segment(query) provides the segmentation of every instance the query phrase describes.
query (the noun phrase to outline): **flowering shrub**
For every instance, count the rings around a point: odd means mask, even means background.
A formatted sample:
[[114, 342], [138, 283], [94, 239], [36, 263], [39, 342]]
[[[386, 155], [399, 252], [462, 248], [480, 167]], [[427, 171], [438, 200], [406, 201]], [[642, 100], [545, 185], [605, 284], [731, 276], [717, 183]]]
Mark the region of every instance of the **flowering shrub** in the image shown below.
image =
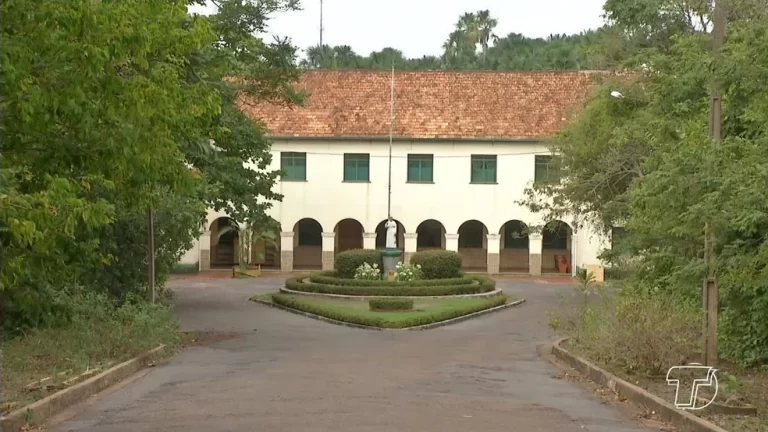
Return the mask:
[[381, 271], [378, 267], [378, 264], [371, 265], [366, 262], [361, 265], [357, 268], [355, 272], [354, 279], [363, 280], [381, 280]]
[[408, 264], [403, 264], [402, 262], [398, 262], [396, 266], [395, 273], [395, 279], [398, 281], [411, 281], [416, 280], [423, 279], [423, 272], [419, 264], [414, 265]]

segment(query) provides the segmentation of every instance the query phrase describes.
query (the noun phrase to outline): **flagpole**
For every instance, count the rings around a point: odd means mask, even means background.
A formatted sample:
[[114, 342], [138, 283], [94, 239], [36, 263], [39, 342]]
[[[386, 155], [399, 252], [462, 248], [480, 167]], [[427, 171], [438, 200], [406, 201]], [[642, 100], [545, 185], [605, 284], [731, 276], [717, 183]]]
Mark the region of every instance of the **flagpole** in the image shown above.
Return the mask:
[[392, 155], [393, 133], [394, 111], [394, 59], [393, 59], [391, 72], [390, 93], [390, 110], [389, 133], [389, 146], [388, 189], [388, 219], [391, 219], [391, 206], [392, 184]]

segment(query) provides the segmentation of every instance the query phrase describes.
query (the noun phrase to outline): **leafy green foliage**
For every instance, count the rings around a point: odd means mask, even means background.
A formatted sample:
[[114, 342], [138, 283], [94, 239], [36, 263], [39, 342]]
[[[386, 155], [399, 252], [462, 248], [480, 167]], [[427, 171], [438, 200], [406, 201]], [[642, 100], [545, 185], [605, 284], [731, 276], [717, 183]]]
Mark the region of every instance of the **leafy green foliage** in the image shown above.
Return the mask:
[[[604, 254], [610, 260], [629, 255], [625, 262], [632, 266], [631, 276], [624, 284], [625, 295], [645, 296], [663, 294], [685, 304], [701, 302], [702, 280], [707, 272], [704, 257], [704, 228], [707, 223], [715, 234], [714, 252], [720, 296], [720, 345], [723, 355], [750, 366], [768, 361], [768, 295], [767, 275], [768, 181], [768, 29], [767, 5], [732, 4], [727, 40], [719, 59], [712, 59], [709, 34], [694, 28], [668, 39], [664, 30], [683, 25], [668, 22], [676, 15], [660, 16], [667, 9], [636, 8], [618, 0], [606, 3], [606, 8], [616, 8], [615, 19], [633, 35], [632, 25], [656, 30], [643, 36], [644, 41], [633, 62], [647, 64], [644, 72], [639, 71], [630, 79], [606, 82], [598, 88], [581, 112], [551, 144], [564, 175], [555, 184], [531, 185], [523, 203], [551, 220], [566, 214], [576, 215], [580, 226], [590, 222], [606, 234], [615, 226], [624, 226], [629, 233], [619, 249]], [[723, 142], [715, 146], [708, 135], [709, 86], [713, 79], [723, 91]], [[611, 90], [621, 91], [623, 98], [610, 98]], [[679, 2], [655, 1], [654, 5]]]
[[456, 278], [461, 274], [462, 258], [459, 252], [443, 250], [431, 250], [413, 253], [409, 263], [420, 267], [426, 279], [437, 279]]
[[66, 321], [57, 293], [77, 289], [108, 293], [120, 300], [132, 293], [146, 294], [147, 207], [155, 214], [156, 282], [162, 284], [174, 264], [199, 236], [207, 207], [225, 211], [237, 220], [266, 227], [268, 201], [282, 198], [271, 191], [278, 173], [266, 169], [270, 161], [269, 142], [264, 138], [263, 126], [249, 119], [241, 110], [242, 97], [288, 103], [301, 101], [290, 84], [298, 78], [294, 49], [285, 40], [266, 44], [256, 32], [264, 29], [270, 13], [296, 8], [297, 1], [219, 1], [219, 13], [206, 18], [187, 14], [188, 1], [144, 2], [96, 2], [85, 0], [39, 3], [26, 0], [10, 0], [1, 2], [3, 47], [0, 86], [1, 178], [0, 238], [4, 263], [0, 276], [4, 327], [7, 335]]
[[378, 298], [369, 300], [369, 306], [371, 311], [405, 311], [412, 310], [414, 302], [413, 299], [401, 298]]
[[364, 249], [351, 249], [337, 254], [334, 261], [334, 267], [339, 277], [351, 279], [355, 277], [358, 268], [366, 263], [372, 266], [375, 264], [380, 268], [382, 267], [382, 256], [380, 251]]

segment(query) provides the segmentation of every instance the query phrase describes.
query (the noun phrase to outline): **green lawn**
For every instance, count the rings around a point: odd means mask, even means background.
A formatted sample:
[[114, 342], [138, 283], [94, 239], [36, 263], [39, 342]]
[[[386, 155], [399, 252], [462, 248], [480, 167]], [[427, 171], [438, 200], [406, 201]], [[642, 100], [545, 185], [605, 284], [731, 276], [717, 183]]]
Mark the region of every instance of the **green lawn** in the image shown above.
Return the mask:
[[374, 312], [369, 310], [368, 301], [336, 299], [296, 295], [274, 294], [267, 296], [258, 296], [253, 299], [268, 300], [281, 305], [341, 321], [376, 327], [393, 328], [402, 328], [427, 324], [454, 318], [498, 306], [507, 302], [508, 298], [504, 296], [500, 296], [488, 299], [471, 298], [465, 299], [415, 299], [413, 311]]

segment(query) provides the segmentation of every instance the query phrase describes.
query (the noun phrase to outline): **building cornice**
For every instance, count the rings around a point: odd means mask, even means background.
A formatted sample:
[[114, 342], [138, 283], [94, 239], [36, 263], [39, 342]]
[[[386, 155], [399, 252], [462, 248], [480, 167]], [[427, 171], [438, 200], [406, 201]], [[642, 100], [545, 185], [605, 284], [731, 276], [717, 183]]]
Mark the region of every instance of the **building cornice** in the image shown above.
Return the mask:
[[[465, 138], [447, 137], [443, 138], [439, 137], [433, 138], [405, 137], [393, 137], [391, 141], [396, 142], [450, 143], [484, 143], [489, 144], [500, 143], [540, 143], [548, 140], [546, 138], [489, 138], [479, 137]], [[347, 142], [351, 141], [372, 143], [377, 142], [383, 143], [388, 142], [390, 138], [385, 136], [332, 136], [322, 137], [316, 136], [312, 137], [304, 136], [280, 136], [275, 135], [266, 137], [270, 140], [277, 141], [288, 141], [327, 142], [331, 141], [338, 142]]]

